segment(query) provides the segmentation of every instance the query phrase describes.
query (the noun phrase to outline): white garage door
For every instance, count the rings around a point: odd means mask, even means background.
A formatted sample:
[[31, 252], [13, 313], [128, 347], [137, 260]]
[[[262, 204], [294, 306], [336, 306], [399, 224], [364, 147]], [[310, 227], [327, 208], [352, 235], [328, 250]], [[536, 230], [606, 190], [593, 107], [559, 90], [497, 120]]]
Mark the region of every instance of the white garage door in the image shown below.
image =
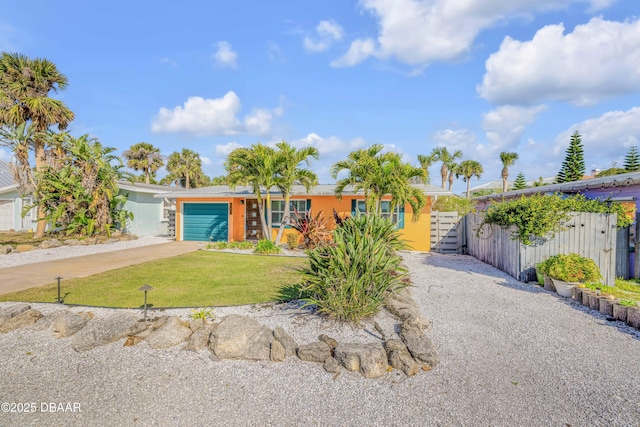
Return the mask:
[[10, 229], [14, 228], [13, 220], [14, 210], [14, 203], [12, 199], [0, 199], [0, 230], [4, 230], [6, 231]]

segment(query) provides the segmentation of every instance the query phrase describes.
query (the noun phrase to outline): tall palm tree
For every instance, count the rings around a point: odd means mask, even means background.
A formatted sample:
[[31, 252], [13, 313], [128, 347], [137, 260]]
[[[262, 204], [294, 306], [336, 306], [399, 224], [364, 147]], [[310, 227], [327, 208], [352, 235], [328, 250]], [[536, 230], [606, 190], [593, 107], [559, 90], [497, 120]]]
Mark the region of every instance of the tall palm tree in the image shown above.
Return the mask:
[[509, 172], [508, 168], [514, 164], [519, 157], [518, 153], [514, 152], [500, 152], [500, 159], [503, 165], [501, 174], [502, 180], [502, 191], [505, 192], [508, 190], [508, 180]]
[[199, 154], [187, 148], [183, 148], [180, 152], [174, 152], [167, 157], [167, 170], [178, 180], [184, 183], [184, 188], [189, 189], [194, 181], [194, 179], [201, 171], [202, 162]]
[[433, 160], [442, 162], [441, 169], [442, 188], [446, 189], [446, 184], [449, 178], [449, 172], [455, 165], [456, 160], [461, 158], [463, 154], [461, 150], [457, 150], [452, 153], [450, 153], [446, 147], [437, 147], [432, 150], [431, 156], [435, 159]]
[[457, 167], [458, 169], [459, 164], [455, 162], [450, 162], [447, 166], [449, 170], [448, 179], [448, 190], [450, 191], [452, 190], [452, 186], [455, 178], [457, 178], [456, 173]]
[[469, 199], [470, 197], [470, 179], [474, 176], [480, 178], [482, 173], [484, 173], [483, 167], [478, 161], [470, 160], [464, 160], [457, 166], [456, 171], [456, 177], [462, 176], [465, 181], [466, 181], [467, 185], [466, 198]]
[[[263, 233], [264, 239], [271, 239], [272, 234], [271, 231], [272, 218], [271, 211], [271, 189], [277, 186], [277, 165], [278, 161], [276, 151], [271, 147], [259, 143], [247, 148], [239, 148], [233, 151], [229, 154], [225, 163], [225, 167], [228, 173], [227, 177], [227, 181], [230, 187], [234, 188], [238, 185], [247, 185], [251, 186], [258, 203], [259, 212]], [[263, 189], [265, 192], [265, 196], [263, 200], [262, 193]]]
[[433, 152], [429, 155], [418, 155], [418, 160], [420, 164], [420, 166], [425, 172], [425, 178], [426, 176], [424, 183], [428, 184], [430, 181], [429, 169], [436, 160], [436, 157]]
[[131, 146], [129, 150], [124, 151], [122, 155], [126, 160], [127, 167], [143, 173], [145, 183], [150, 185], [150, 179], [164, 164], [164, 156], [160, 153], [160, 149], [155, 147], [151, 144], [145, 142], [141, 142]]
[[308, 169], [299, 168], [302, 163], [309, 165], [309, 157], [316, 159], [320, 156], [318, 150], [314, 147], [306, 147], [298, 149], [283, 141], [276, 145], [277, 150], [276, 154], [278, 158], [277, 173], [278, 180], [277, 185], [284, 197], [285, 201], [285, 207], [283, 216], [275, 242], [279, 244], [283, 234], [286, 225], [284, 219], [290, 217], [290, 199], [294, 184], [298, 184], [303, 185], [308, 193], [318, 182], [317, 175]]
[[365, 203], [369, 211], [377, 211], [375, 194], [376, 192], [376, 180], [380, 180], [378, 175], [382, 173], [380, 164], [382, 163], [381, 152], [384, 147], [380, 144], [374, 144], [367, 148], [354, 151], [349, 154], [346, 160], [339, 161], [331, 166], [330, 170], [332, 178], [336, 179], [341, 171], [348, 171], [348, 176], [337, 181], [335, 191], [336, 196], [340, 199], [345, 188], [350, 185], [353, 186], [353, 192], [363, 191], [365, 198]]
[[[55, 64], [45, 59], [31, 59], [22, 54], [2, 52], [0, 56], [0, 125], [18, 126], [25, 122], [29, 123], [34, 133], [33, 144], [35, 159], [36, 171], [40, 170], [46, 165], [45, 152], [45, 132], [50, 126], [57, 125], [60, 130], [64, 130], [74, 118], [73, 112], [60, 101], [49, 97], [50, 92], [57, 92], [66, 88], [68, 81], [65, 75], [59, 72]], [[46, 213], [43, 206], [38, 206], [38, 223], [35, 237], [43, 237], [46, 227], [45, 219]]]

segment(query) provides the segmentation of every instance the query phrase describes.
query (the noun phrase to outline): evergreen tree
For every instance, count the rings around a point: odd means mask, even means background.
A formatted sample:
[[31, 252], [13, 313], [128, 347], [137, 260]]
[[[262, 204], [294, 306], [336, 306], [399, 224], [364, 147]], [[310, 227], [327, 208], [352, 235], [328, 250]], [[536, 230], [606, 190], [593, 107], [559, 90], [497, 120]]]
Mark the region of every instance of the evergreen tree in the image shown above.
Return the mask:
[[633, 172], [640, 171], [640, 152], [639, 154], [637, 146], [631, 146], [625, 158], [624, 165], [624, 170], [627, 172]]
[[521, 171], [517, 176], [514, 182], [513, 186], [513, 190], [519, 190], [527, 188], [526, 182], [524, 174]]
[[566, 152], [566, 155], [556, 179], [558, 183], [570, 182], [579, 180], [584, 176], [585, 170], [585, 164], [583, 154], [583, 148], [580, 134], [576, 130], [571, 137], [570, 144]]

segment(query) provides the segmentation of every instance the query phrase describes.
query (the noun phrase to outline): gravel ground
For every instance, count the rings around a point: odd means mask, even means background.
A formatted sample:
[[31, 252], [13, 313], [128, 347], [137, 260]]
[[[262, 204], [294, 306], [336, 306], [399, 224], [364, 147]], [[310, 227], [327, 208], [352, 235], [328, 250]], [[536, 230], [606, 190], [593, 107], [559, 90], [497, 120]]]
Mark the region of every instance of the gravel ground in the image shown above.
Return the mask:
[[[0, 413], [0, 425], [305, 425], [564, 426], [640, 426], [640, 333], [618, 322], [607, 322], [603, 317], [533, 285], [523, 284], [470, 257], [408, 253], [404, 255], [415, 284], [414, 295], [426, 316], [433, 321], [432, 337], [440, 352], [441, 363], [433, 370], [408, 379], [394, 371], [381, 379], [367, 380], [347, 371], [334, 378], [317, 365], [292, 358], [282, 363], [213, 361], [207, 351], [189, 352], [176, 348], [152, 351], [145, 342], [133, 347], [122, 348], [122, 341], [79, 354], [72, 350], [67, 339], [54, 339], [44, 323], [0, 336], [0, 402], [35, 402], [36, 413]], [[368, 331], [321, 322], [292, 304], [215, 309], [218, 316], [234, 312], [252, 315], [270, 327], [281, 325], [301, 343], [312, 342], [320, 332], [344, 341], [369, 341], [377, 338]], [[78, 404], [81, 412], [42, 412], [49, 402]], [[61, 307], [54, 305], [33, 305], [48, 315]], [[388, 332], [393, 326], [391, 319], [381, 315], [379, 319]], [[169, 310], [165, 314], [189, 315], [187, 310]], [[92, 309], [100, 317], [102, 309]]]
[[0, 268], [12, 267], [22, 265], [34, 263], [50, 261], [87, 255], [145, 246], [170, 242], [175, 240], [165, 237], [146, 236], [134, 240], [84, 246], [62, 246], [57, 248], [45, 249], [39, 249], [22, 253], [13, 252], [5, 255], [0, 255]]

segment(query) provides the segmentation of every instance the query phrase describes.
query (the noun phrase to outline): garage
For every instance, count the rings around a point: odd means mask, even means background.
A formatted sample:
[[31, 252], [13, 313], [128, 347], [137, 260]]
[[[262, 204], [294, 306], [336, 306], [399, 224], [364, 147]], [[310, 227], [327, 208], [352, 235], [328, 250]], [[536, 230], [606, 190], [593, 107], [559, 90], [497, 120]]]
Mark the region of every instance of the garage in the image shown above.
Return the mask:
[[228, 241], [229, 213], [229, 207], [228, 203], [184, 203], [182, 215], [183, 219], [183, 240], [190, 241]]
[[13, 224], [14, 216], [14, 203], [12, 199], [0, 199], [0, 230], [6, 231], [14, 228], [14, 222]]

